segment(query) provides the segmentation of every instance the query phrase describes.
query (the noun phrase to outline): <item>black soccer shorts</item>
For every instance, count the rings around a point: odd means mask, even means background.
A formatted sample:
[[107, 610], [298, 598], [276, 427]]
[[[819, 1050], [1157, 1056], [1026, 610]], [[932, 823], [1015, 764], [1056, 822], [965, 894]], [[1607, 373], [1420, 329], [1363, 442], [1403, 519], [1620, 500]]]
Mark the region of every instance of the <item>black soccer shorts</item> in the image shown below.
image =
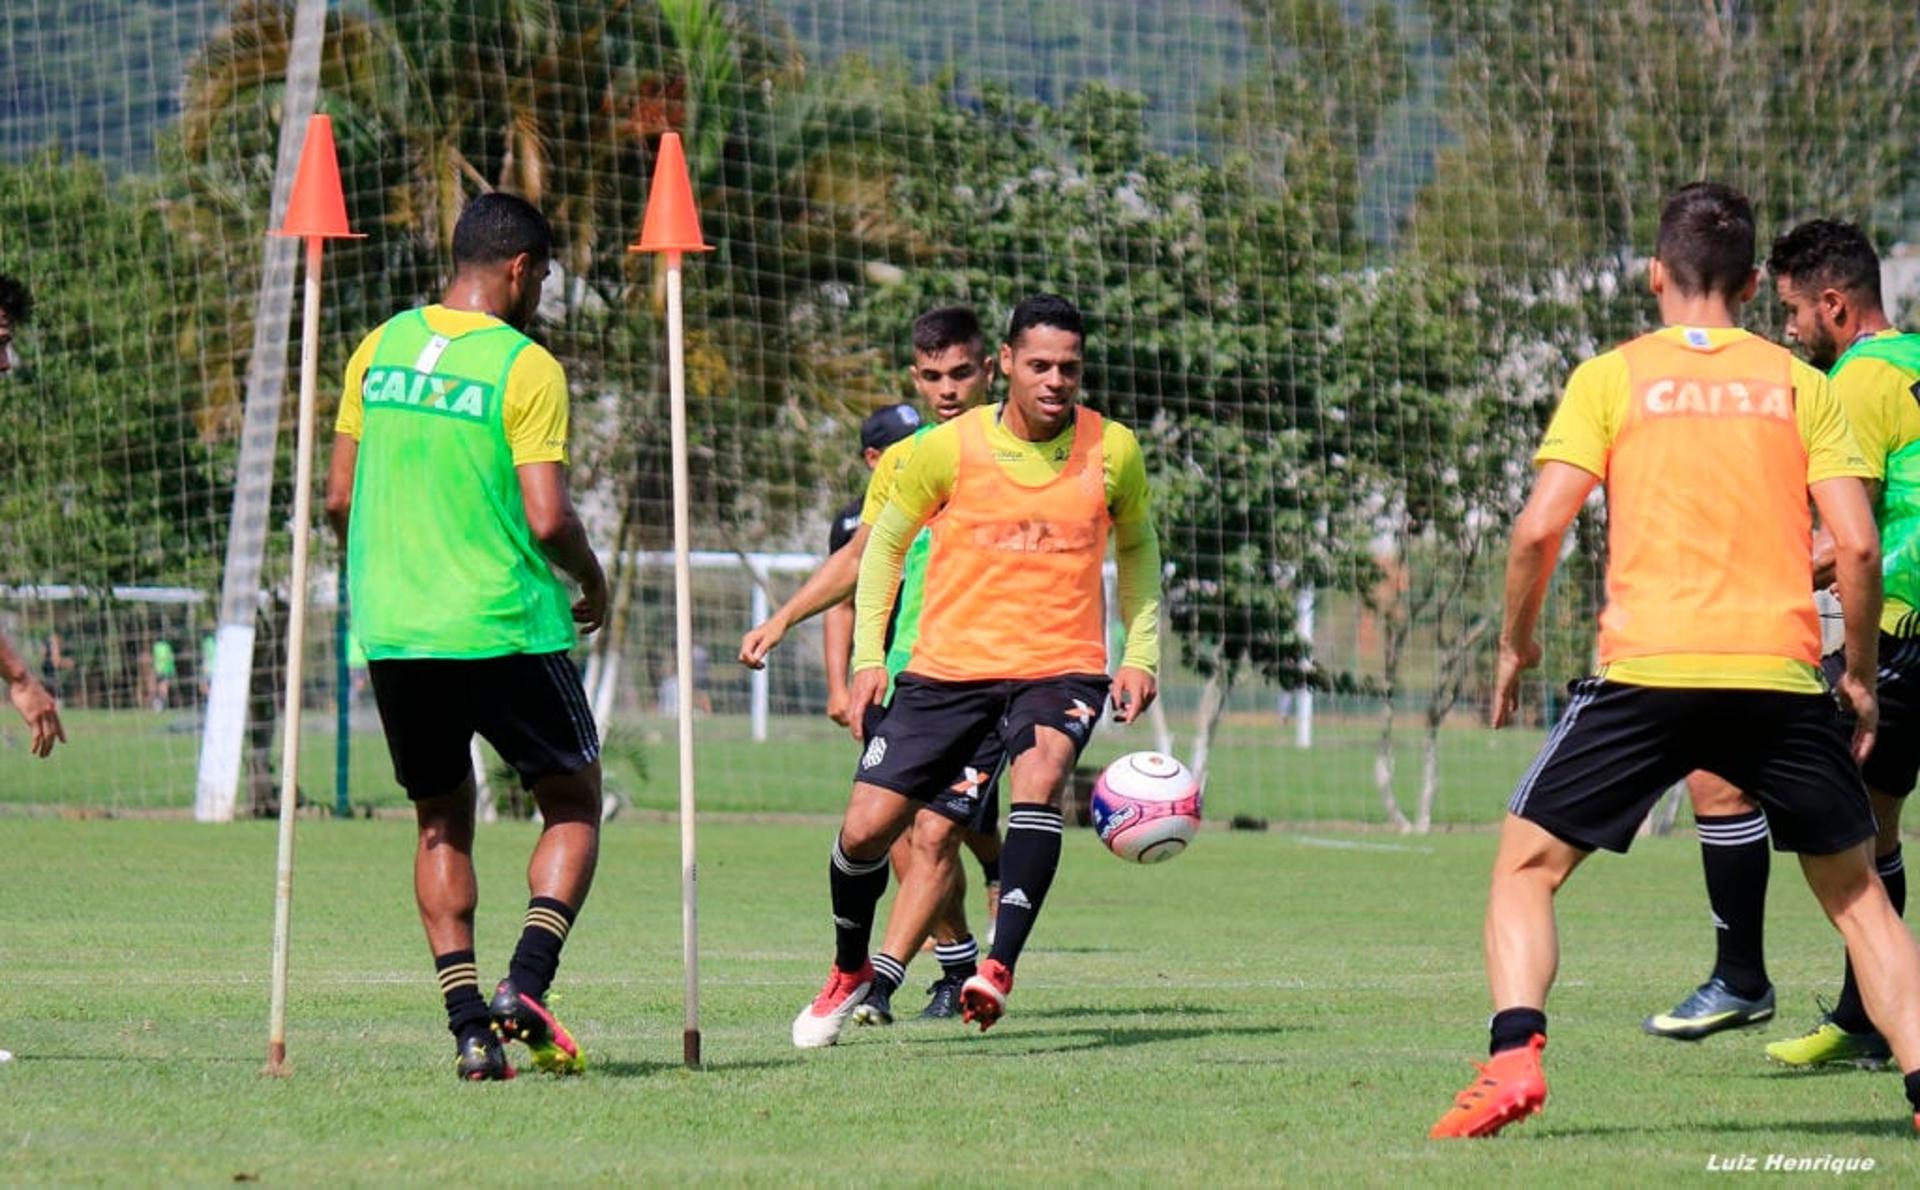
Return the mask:
[[[1110, 682], [1106, 675], [1069, 675], [1044, 679], [945, 682], [906, 672], [897, 681], [893, 699], [882, 715], [868, 719], [865, 747], [854, 778], [926, 803], [932, 810], [983, 833], [997, 820], [994, 774], [1032, 747], [1037, 727], [1057, 728], [1074, 743], [1076, 760], [1087, 744], [1099, 720]], [[963, 787], [979, 789], [979, 797], [970, 796]]]
[[577, 773], [598, 759], [600, 748], [594, 721], [578, 672], [565, 652], [514, 655], [483, 659], [391, 659], [370, 661], [368, 669], [398, 782], [414, 801], [452, 794], [471, 774], [470, 743], [476, 733], [485, 738], [516, 771], [527, 789], [544, 777]]
[[[1920, 773], [1920, 638], [1899, 638], [1882, 633], [1879, 642], [1878, 700], [1879, 719], [1874, 746], [1860, 769], [1867, 787], [1894, 798], [1904, 798], [1911, 792]], [[1824, 658], [1823, 667], [1829, 683], [1836, 683], [1845, 668], [1844, 653], [1837, 652]], [[1843, 726], [1850, 732], [1853, 725], [1851, 715], [1842, 709]]]
[[1707, 770], [1734, 784], [1763, 806], [1776, 850], [1817, 855], [1842, 851], [1876, 835], [1874, 821], [1836, 704], [1829, 695], [1771, 691], [1645, 687], [1592, 678], [1570, 684], [1567, 709], [1513, 793], [1508, 809], [1576, 847], [1626, 852], [1640, 824], [1664, 791], [1695, 769]]

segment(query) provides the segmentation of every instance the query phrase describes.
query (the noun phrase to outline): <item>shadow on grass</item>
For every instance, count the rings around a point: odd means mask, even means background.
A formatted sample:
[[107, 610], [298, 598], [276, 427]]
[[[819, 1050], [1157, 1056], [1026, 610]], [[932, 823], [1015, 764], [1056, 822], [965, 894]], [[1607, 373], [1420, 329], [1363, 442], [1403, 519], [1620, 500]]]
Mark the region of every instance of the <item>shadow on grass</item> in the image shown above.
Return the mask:
[[1078, 1005], [1063, 1007], [1019, 1010], [1020, 1019], [1051, 1019], [1094, 1018], [1112, 1019], [1140, 1014], [1161, 1014], [1176, 1018], [1225, 1015], [1225, 1010], [1205, 1005]]
[[699, 1070], [689, 1071], [681, 1062], [617, 1060], [591, 1062], [588, 1072], [589, 1076], [598, 1075], [621, 1079], [640, 1079], [678, 1073], [706, 1076], [749, 1071], [783, 1069], [796, 1065], [803, 1060], [798, 1054], [791, 1059], [766, 1059], [705, 1061]]
[[1732, 1134], [1764, 1136], [1776, 1144], [1792, 1144], [1795, 1136], [1846, 1137], [1912, 1139], [1914, 1127], [1909, 1116], [1891, 1113], [1856, 1119], [1805, 1121], [1777, 1120], [1746, 1120], [1681, 1132], [1661, 1128], [1656, 1122], [1595, 1125], [1584, 1127], [1557, 1127], [1545, 1125], [1529, 1134], [1543, 1138], [1612, 1137], [1636, 1136], [1646, 1140], [1655, 1136], [1697, 1137], [1703, 1149], [1712, 1148], [1716, 1137]]
[[1237, 1027], [1083, 1028], [1025, 1031], [1010, 1035], [1005, 1045], [966, 1037], [915, 1038], [910, 1045], [937, 1045], [955, 1056], [974, 1058], [1020, 1058], [1040, 1054], [1087, 1052], [1182, 1041], [1238, 1037], [1259, 1038], [1308, 1031], [1297, 1025], [1278, 1025], [1263, 1027]]
[[15, 1060], [22, 1063], [92, 1063], [109, 1064], [132, 1063], [144, 1064], [156, 1061], [163, 1061], [168, 1064], [190, 1063], [200, 1065], [251, 1065], [257, 1068], [265, 1067], [261, 1057], [217, 1054], [187, 1054], [170, 1052], [164, 1055], [129, 1052], [114, 1054], [57, 1053], [15, 1053]]

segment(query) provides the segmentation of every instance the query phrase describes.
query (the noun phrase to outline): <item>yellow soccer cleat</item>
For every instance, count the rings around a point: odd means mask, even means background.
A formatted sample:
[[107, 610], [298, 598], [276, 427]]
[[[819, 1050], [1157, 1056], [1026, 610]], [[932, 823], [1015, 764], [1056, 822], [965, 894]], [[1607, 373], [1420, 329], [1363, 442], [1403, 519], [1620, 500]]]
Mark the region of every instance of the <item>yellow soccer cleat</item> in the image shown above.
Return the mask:
[[1764, 1048], [1768, 1058], [1784, 1065], [1803, 1068], [1825, 1065], [1848, 1064], [1874, 1069], [1887, 1065], [1891, 1058], [1890, 1046], [1878, 1032], [1852, 1033], [1834, 1023], [1830, 1014], [1824, 1014], [1815, 1028], [1801, 1037], [1769, 1044]]

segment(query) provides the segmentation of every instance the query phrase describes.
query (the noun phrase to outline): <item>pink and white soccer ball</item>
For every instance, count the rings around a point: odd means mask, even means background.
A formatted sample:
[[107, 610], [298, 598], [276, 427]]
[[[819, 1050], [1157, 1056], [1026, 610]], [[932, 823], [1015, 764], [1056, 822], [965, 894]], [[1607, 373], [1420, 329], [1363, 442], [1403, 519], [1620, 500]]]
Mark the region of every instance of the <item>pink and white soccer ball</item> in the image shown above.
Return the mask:
[[1118, 857], [1138, 863], [1159, 863], [1179, 855], [1196, 834], [1202, 816], [1202, 791], [1193, 773], [1177, 760], [1160, 752], [1142, 751], [1123, 756], [1111, 763], [1098, 778], [1091, 796], [1091, 820], [1102, 842]]

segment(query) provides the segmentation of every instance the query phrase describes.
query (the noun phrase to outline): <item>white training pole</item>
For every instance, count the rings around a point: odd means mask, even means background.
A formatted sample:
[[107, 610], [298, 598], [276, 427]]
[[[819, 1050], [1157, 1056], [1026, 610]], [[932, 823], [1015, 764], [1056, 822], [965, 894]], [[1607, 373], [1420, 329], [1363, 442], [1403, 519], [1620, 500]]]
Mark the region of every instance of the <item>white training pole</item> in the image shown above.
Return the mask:
[[683, 1059], [689, 1069], [701, 1066], [698, 991], [697, 876], [694, 806], [692, 631], [690, 543], [690, 486], [686, 410], [681, 251], [667, 252], [667, 316], [668, 324], [673, 513], [677, 698], [683, 930]]
[[[1303, 683], [1295, 692], [1293, 708], [1294, 716], [1294, 747], [1304, 750], [1312, 748], [1314, 732], [1315, 690], [1310, 684]], [[1296, 620], [1299, 634], [1306, 643], [1308, 656], [1312, 657], [1315, 629], [1316, 589], [1310, 586], [1296, 594]]]
[[292, 532], [292, 567], [281, 775], [276, 890], [271, 976], [268, 1074], [285, 1074], [286, 1005], [295, 818], [296, 813], [311, 509], [312, 469], [321, 295], [320, 278], [324, 240], [318, 236], [306, 238], [307, 251]]
[[[267, 544], [286, 364], [287, 330], [298, 263], [298, 244], [270, 235], [264, 243], [245, 384], [245, 401], [221, 588], [214, 672], [210, 685], [198, 765], [193, 817], [202, 822], [227, 822], [234, 817], [242, 768], [262, 566]], [[278, 100], [280, 130], [268, 228], [283, 226], [311, 113], [315, 110], [328, 6], [325, 0], [297, 0], [283, 90]]]
[[[763, 665], [750, 671], [750, 738], [756, 742], [764, 742], [768, 739], [770, 700], [770, 679], [767, 667]], [[750, 629], [766, 621], [769, 615], [768, 597], [760, 575], [755, 573], [750, 595]]]

